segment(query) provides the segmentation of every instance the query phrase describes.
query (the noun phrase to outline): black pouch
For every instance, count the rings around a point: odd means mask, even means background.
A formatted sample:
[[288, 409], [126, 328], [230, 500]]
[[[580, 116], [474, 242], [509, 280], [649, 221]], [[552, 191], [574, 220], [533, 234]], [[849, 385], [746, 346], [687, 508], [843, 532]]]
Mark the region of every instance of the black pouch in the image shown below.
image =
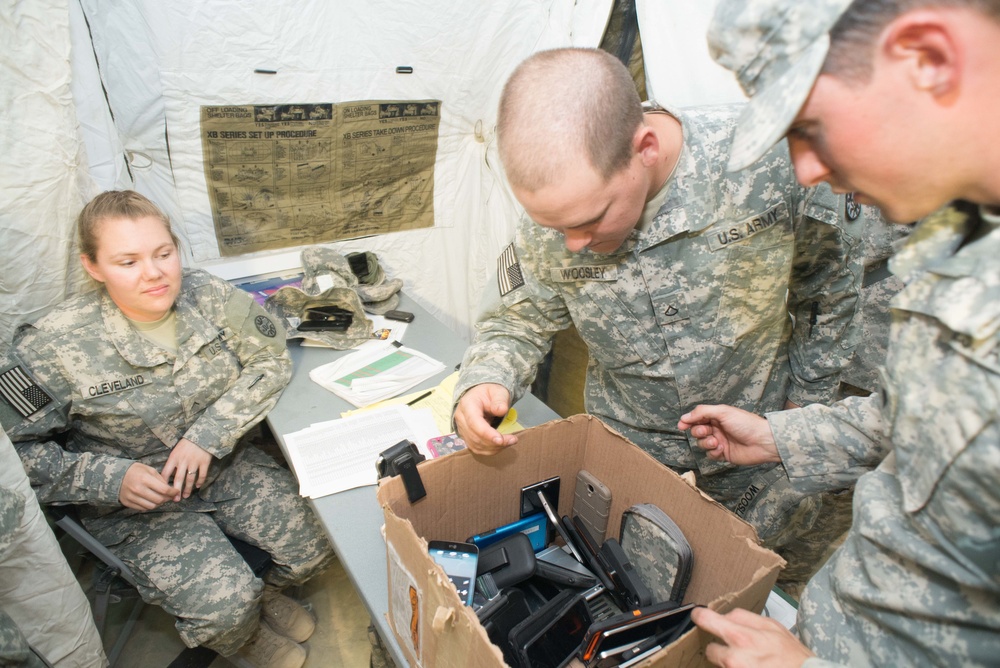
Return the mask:
[[487, 573], [491, 573], [496, 586], [501, 589], [512, 585], [517, 584], [533, 576], [536, 570], [536, 558], [529, 538], [524, 533], [516, 533], [480, 551], [477, 567], [477, 577]]
[[654, 504], [638, 504], [623, 512], [619, 541], [622, 549], [638, 575], [651, 592], [655, 603], [668, 601], [681, 602], [689, 584], [694, 563], [693, 552], [682, 531], [667, 514]]
[[307, 304], [298, 327], [298, 331], [346, 331], [353, 322], [353, 313], [349, 310], [334, 304], [322, 303]]
[[404, 485], [410, 502], [412, 503], [427, 495], [416, 466], [420, 462], [424, 461], [426, 457], [420, 453], [415, 444], [407, 440], [403, 440], [381, 452], [376, 462], [378, 478], [389, 477], [398, 475], [402, 476]]

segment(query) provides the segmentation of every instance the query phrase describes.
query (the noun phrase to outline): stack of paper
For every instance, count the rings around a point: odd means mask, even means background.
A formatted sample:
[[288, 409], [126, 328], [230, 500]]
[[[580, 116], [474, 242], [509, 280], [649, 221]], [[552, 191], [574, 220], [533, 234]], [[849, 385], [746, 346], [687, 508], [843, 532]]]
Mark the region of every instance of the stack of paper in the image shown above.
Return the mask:
[[426, 441], [438, 433], [431, 411], [424, 409], [417, 410], [398, 405], [370, 411], [351, 417], [315, 424], [304, 430], [284, 435], [287, 457], [300, 483], [300, 494], [305, 497], [316, 498], [361, 486], [375, 484], [377, 480], [376, 459], [381, 452], [402, 440], [410, 440], [427, 456]]
[[360, 407], [397, 395], [444, 370], [444, 364], [418, 351], [401, 346], [392, 345], [378, 348], [363, 348], [310, 371], [310, 379], [354, 405]]

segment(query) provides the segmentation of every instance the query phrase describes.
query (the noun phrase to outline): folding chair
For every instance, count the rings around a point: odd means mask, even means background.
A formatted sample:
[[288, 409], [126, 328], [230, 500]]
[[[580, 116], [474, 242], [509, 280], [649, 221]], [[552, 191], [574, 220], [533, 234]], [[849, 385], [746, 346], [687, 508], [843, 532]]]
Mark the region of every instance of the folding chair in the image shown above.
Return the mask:
[[46, 507], [46, 511], [57, 526], [72, 538], [99, 561], [98, 568], [93, 580], [95, 593], [93, 614], [96, 626], [101, 637], [105, 637], [108, 608], [111, 602], [118, 602], [128, 598], [135, 598], [131, 610], [112, 648], [107, 654], [111, 666], [115, 666], [123, 648], [135, 626], [144, 603], [138, 592], [135, 579], [129, 568], [108, 548], [93, 537], [80, 523], [76, 507], [71, 505], [51, 505]]
[[[114, 667], [137, 622], [144, 604], [143, 600], [139, 594], [134, 576], [126, 564], [85, 529], [79, 519], [76, 505], [50, 505], [45, 508], [55, 524], [99, 561], [98, 569], [94, 577], [94, 619], [99, 633], [104, 639], [109, 605], [131, 597], [135, 599], [128, 616], [112, 648], [107, 654], [110, 665]], [[270, 555], [265, 551], [239, 539], [227, 536], [233, 546], [244, 559], [257, 577], [262, 577], [272, 563]], [[201, 647], [184, 650], [170, 666], [208, 665], [216, 656], [215, 652]]]

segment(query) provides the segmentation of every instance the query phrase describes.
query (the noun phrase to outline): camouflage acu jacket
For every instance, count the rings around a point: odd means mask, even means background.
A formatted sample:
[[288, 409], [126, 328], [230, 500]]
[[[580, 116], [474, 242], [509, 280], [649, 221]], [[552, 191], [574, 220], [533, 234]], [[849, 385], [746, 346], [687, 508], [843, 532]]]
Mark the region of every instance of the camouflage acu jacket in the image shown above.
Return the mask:
[[[179, 351], [176, 356], [140, 337], [103, 289], [65, 302], [31, 325], [24, 325], [15, 333], [13, 347], [0, 368], [4, 389], [0, 402], [0, 419], [12, 439], [41, 502], [76, 502], [118, 509], [118, 494], [126, 469], [137, 460], [160, 470], [174, 445], [184, 436], [215, 456], [210, 480], [244, 433], [266, 415], [291, 377], [291, 362], [286, 349], [284, 333], [270, 316], [246, 293], [202, 271], [185, 271], [181, 291], [175, 304]], [[20, 400], [9, 389], [20, 382]]]
[[893, 273], [912, 280], [892, 302], [893, 316], [888, 355], [881, 375], [882, 392], [867, 398], [767, 415], [789, 477], [799, 489], [813, 491], [844, 485], [858, 478], [855, 490], [853, 526], [842, 547], [809, 584], [799, 610], [799, 628], [804, 640], [821, 658], [854, 666], [996, 665], [1000, 654], [1000, 295], [1000, 225], [981, 220], [976, 209], [963, 205], [945, 210], [920, 223], [892, 262]]
[[797, 184], [784, 142], [753, 166], [736, 174], [724, 172], [738, 107], [733, 105], [679, 112], [685, 141], [659, 210], [648, 230], [634, 230], [620, 249], [610, 254], [567, 251], [560, 234], [523, 219], [501, 265], [499, 300], [478, 322], [476, 338], [465, 356], [455, 397], [477, 383], [502, 383], [516, 400], [524, 393], [556, 332], [574, 322], [589, 350], [585, 403], [587, 409], [668, 465], [712, 471], [726, 465], [711, 462], [675, 428], [679, 416], [699, 403], [727, 403], [760, 413], [782, 407], [787, 398], [798, 404], [833, 400], [840, 370], [855, 341], [850, 327], [857, 303], [863, 259], [856, 232], [864, 222], [860, 206], [847, 209], [845, 200], [824, 187], [808, 191]]

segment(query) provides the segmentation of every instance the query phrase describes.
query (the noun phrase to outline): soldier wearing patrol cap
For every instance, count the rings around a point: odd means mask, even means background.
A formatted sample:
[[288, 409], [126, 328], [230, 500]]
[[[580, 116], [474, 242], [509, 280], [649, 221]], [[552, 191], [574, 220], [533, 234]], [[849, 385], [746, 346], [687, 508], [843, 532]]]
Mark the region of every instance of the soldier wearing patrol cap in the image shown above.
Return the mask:
[[699, 406], [680, 422], [715, 459], [746, 464], [779, 460], [795, 487], [810, 492], [856, 480], [853, 525], [842, 547], [810, 582], [800, 603], [798, 627], [804, 645], [776, 623], [739, 610], [723, 616], [703, 608], [692, 618], [723, 641], [707, 646], [707, 657], [720, 665], [981, 666], [996, 665], [1000, 654], [1000, 286], [1000, 118], [1000, 1], [987, 0], [827, 0], [810, 4], [790, 0], [722, 0], [708, 34], [715, 57], [735, 73], [753, 99], [736, 135], [733, 168], [746, 164], [786, 132], [799, 181], [810, 184], [823, 179], [838, 188], [860, 191], [860, 201], [879, 205], [889, 219], [899, 222], [923, 218], [888, 265], [907, 285], [892, 301], [893, 321], [880, 392], [866, 398], [769, 414], [764, 419], [727, 406]]
[[[226, 656], [236, 654], [253, 665], [298, 668], [307, 657], [302, 643], [316, 626], [307, 611], [279, 591], [321, 572], [334, 556], [322, 528], [297, 491], [294, 478], [253, 442], [261, 438], [257, 425], [276, 402], [292, 373], [282, 329], [248, 294], [202, 271], [183, 271], [168, 220], [151, 201], [132, 191], [111, 191], [98, 196], [82, 210], [79, 220], [81, 259], [87, 272], [102, 285], [98, 291], [70, 300], [15, 333], [11, 352], [0, 368], [0, 421], [7, 427], [36, 494], [43, 503], [79, 503], [85, 527], [134, 570], [143, 598], [177, 616], [176, 627], [187, 646], [206, 646]], [[259, 546], [271, 555], [274, 563], [261, 582], [222, 532]]]
[[501, 436], [489, 424], [524, 393], [556, 332], [574, 323], [589, 348], [585, 402], [587, 409], [668, 466], [696, 473], [698, 486], [753, 524], [766, 544], [777, 547], [812, 524], [820, 512], [816, 499], [792, 493], [782, 472], [772, 464], [744, 470], [710, 461], [675, 425], [677, 416], [700, 402], [725, 400], [757, 412], [833, 400], [842, 363], [854, 345], [850, 327], [856, 304], [861, 260], [854, 231], [860, 229], [862, 216], [845, 217], [845, 200], [825, 188], [805, 189], [796, 184], [785, 146], [777, 146], [750, 168], [727, 175], [730, 139], [740, 107], [733, 105], [680, 111], [648, 104], [644, 111], [626, 67], [605, 52], [588, 49], [560, 49], [537, 53], [519, 66], [505, 87], [498, 114], [498, 144], [508, 181], [527, 214], [519, 223], [513, 243], [500, 255], [495, 302], [479, 320], [475, 340], [466, 353], [456, 391], [455, 425], [473, 452], [492, 453], [514, 442], [514, 435]]

